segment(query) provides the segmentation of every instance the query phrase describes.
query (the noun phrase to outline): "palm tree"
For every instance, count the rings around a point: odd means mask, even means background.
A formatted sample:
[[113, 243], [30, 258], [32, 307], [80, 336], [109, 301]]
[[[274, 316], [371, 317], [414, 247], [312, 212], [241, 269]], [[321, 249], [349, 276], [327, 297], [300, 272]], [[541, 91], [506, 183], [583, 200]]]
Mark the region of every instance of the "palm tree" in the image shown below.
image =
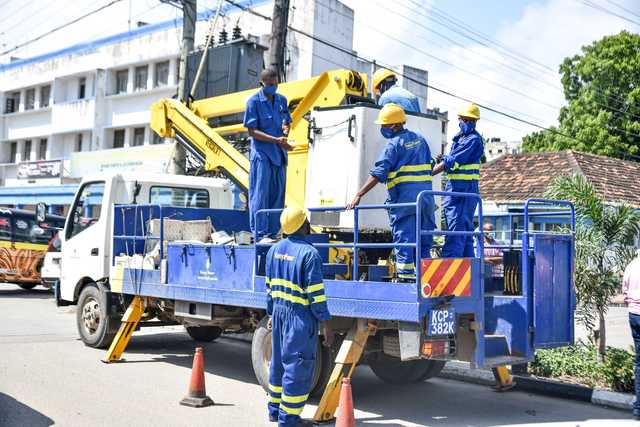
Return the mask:
[[555, 178], [546, 193], [547, 197], [572, 201], [576, 210], [576, 276], [575, 281], [578, 304], [576, 315], [578, 320], [590, 331], [592, 340], [597, 344], [600, 358], [604, 359], [606, 348], [606, 340], [605, 315], [612, 298], [619, 292], [621, 283], [621, 273], [635, 255], [634, 242], [640, 231], [640, 215], [631, 207], [625, 204], [613, 205], [607, 204], [596, 193], [594, 188], [583, 175], [577, 174], [572, 176], [563, 176]]

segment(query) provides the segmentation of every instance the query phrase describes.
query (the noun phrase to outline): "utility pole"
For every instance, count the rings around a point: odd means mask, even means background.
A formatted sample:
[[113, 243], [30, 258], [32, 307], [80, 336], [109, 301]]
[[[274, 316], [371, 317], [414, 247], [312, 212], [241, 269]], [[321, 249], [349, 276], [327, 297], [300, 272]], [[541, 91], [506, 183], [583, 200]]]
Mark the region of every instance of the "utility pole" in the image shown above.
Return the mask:
[[274, 6], [272, 18], [272, 24], [271, 39], [269, 53], [269, 66], [277, 70], [280, 82], [285, 81], [286, 77], [285, 68], [285, 53], [287, 29], [288, 25], [289, 0], [274, 0]]
[[183, 102], [187, 101], [188, 91], [185, 87], [187, 54], [194, 49], [195, 26], [196, 20], [197, 0], [182, 0], [183, 22], [182, 43], [180, 57], [179, 67], [178, 98]]

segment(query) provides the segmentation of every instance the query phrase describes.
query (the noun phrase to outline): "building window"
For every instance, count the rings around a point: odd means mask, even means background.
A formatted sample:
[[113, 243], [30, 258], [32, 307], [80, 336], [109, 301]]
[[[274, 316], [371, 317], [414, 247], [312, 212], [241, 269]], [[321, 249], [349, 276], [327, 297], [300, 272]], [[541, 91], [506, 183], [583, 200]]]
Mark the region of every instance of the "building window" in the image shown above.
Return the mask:
[[40, 92], [40, 108], [47, 108], [49, 105], [50, 94], [51, 90], [51, 86], [47, 85], [48, 86], [42, 86]]
[[154, 83], [154, 87], [160, 87], [169, 85], [168, 84], [170, 62], [166, 61], [162, 62], [156, 64], [155, 73]]
[[35, 105], [35, 88], [30, 89], [26, 90], [25, 97], [25, 110], [33, 110]]
[[151, 130], [152, 138], [151, 144], [154, 145], [162, 144], [164, 142], [164, 138], [157, 134], [155, 131]]
[[38, 160], [46, 160], [47, 143], [48, 142], [46, 138], [42, 138], [39, 142], [38, 153]]
[[124, 69], [126, 70], [121, 70], [116, 72], [116, 93], [126, 93], [127, 91], [128, 75], [128, 70]]
[[124, 147], [125, 134], [125, 130], [123, 129], [117, 129], [119, 130], [114, 130], [114, 134], [112, 147], [115, 148], [120, 148]]
[[85, 77], [81, 77], [79, 80], [78, 95], [78, 99], [85, 99], [86, 91], [86, 79]]
[[75, 152], [81, 152], [82, 150], [83, 140], [83, 136], [81, 133], [76, 135], [76, 141]]
[[144, 137], [145, 129], [143, 128], [135, 128], [134, 131], [132, 146], [142, 146], [144, 143]]
[[6, 99], [5, 109], [5, 113], [10, 113], [17, 112], [19, 108], [20, 100], [20, 92], [16, 92], [9, 94], [9, 95]]
[[23, 150], [22, 161], [30, 161], [31, 157], [31, 151], [32, 141], [30, 140], [26, 140], [24, 141]]
[[17, 142], [11, 142], [10, 145], [10, 154], [9, 163], [16, 163], [17, 157]]
[[135, 91], [142, 91], [147, 89], [148, 67], [147, 65], [143, 66], [135, 67]]

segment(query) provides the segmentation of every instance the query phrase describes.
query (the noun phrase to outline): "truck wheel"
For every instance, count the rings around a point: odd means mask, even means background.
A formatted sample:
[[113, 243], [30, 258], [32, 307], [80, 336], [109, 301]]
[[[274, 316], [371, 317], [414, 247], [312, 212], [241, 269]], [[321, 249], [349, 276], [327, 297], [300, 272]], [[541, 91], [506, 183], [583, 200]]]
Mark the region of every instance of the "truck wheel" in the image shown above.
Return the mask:
[[[269, 367], [271, 359], [271, 343], [272, 335], [271, 331], [267, 329], [268, 316], [265, 316], [260, 322], [253, 335], [252, 344], [252, 364], [256, 378], [265, 391], [268, 391], [269, 377]], [[316, 355], [316, 362], [310, 392], [310, 396], [317, 396], [321, 394], [329, 379], [333, 365], [330, 349], [322, 346], [318, 337], [318, 349]]]
[[372, 353], [368, 358], [368, 362], [370, 367], [376, 376], [386, 383], [395, 384], [404, 384], [421, 382], [438, 375], [446, 363], [445, 361], [429, 360], [422, 359], [418, 360], [402, 361], [398, 358], [390, 356], [382, 352]]
[[115, 335], [112, 323], [117, 320], [110, 317], [107, 312], [106, 294], [100, 291], [96, 285], [91, 284], [83, 288], [78, 299], [78, 303], [76, 313], [77, 328], [81, 338], [85, 345], [96, 348], [105, 348], [109, 346]]
[[222, 329], [218, 327], [214, 326], [190, 326], [185, 328], [187, 332], [195, 341], [206, 342], [211, 342], [217, 339], [222, 333]]
[[18, 286], [22, 288], [22, 289], [29, 290], [33, 289], [33, 288], [38, 285], [35, 283], [18, 283]]

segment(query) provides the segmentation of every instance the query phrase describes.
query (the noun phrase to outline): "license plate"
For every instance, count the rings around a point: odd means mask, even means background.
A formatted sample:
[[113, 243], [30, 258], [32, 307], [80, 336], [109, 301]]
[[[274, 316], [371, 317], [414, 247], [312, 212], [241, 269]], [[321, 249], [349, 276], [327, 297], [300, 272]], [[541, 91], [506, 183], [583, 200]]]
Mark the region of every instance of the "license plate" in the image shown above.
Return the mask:
[[446, 309], [435, 309], [430, 312], [427, 333], [428, 336], [445, 335], [454, 335], [456, 330], [456, 318], [454, 309], [450, 308]]

